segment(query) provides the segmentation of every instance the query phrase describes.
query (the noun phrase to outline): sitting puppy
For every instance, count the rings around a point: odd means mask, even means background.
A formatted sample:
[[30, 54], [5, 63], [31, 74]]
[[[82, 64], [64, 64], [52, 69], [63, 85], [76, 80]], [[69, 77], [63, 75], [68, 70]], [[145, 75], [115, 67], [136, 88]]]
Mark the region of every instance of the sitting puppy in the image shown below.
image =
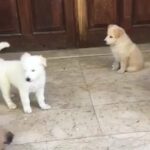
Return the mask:
[[1, 70], [0, 77], [0, 88], [2, 92], [2, 95], [5, 100], [6, 104], [8, 105], [9, 109], [14, 109], [16, 108], [16, 104], [13, 103], [10, 97], [10, 86], [12, 85], [18, 89], [22, 103], [23, 107], [25, 113], [31, 113], [32, 111], [30, 104], [29, 94], [32, 92], [35, 93], [36, 97], [37, 97], [38, 103], [42, 110], [43, 109], [49, 109], [50, 107], [49, 105], [45, 103], [44, 92], [45, 83], [46, 79], [45, 70], [46, 64], [46, 60], [44, 57], [37, 55], [31, 55], [28, 53], [24, 53], [26, 54], [23, 54], [20, 60], [7, 61], [2, 59], [0, 59], [0, 72]]
[[143, 57], [141, 52], [137, 46], [137, 45], [133, 43], [126, 33], [124, 29], [116, 25], [110, 25], [108, 26], [107, 35], [105, 39], [106, 43], [106, 44], [110, 45], [110, 47], [111, 49], [115, 60], [112, 66], [112, 70], [118, 70], [119, 73], [124, 73], [125, 71], [130, 72], [138, 71], [144, 67], [144, 62]]
[[5, 145], [8, 144], [10, 144], [12, 141], [14, 136], [12, 132], [11, 134], [11, 132], [4, 129], [0, 128], [0, 150], [4, 150], [5, 149]]

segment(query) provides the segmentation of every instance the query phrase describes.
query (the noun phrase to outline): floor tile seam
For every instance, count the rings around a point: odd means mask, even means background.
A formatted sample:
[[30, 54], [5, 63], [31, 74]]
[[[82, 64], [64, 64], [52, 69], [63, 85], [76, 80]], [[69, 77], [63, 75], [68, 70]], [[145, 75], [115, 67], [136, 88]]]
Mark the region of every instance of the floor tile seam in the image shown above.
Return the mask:
[[[81, 64], [80, 65], [81, 69], [85, 82], [85, 83], [87, 87], [87, 88], [90, 98], [94, 112], [97, 122], [99, 126], [100, 131], [102, 134], [103, 135], [104, 134], [102, 129], [100, 121], [97, 114], [96, 109], [95, 109], [93, 100], [90, 89], [88, 88], [88, 84], [83, 70]], [[80, 63], [80, 62], [79, 61], [79, 63]]]
[[[93, 109], [92, 105], [89, 105], [89, 106], [87, 105], [87, 106], [81, 106], [81, 107], [72, 107], [72, 108], [52, 108], [46, 111], [45, 112], [50, 112], [50, 111], [57, 111], [57, 110], [60, 110], [60, 111], [66, 111], [66, 110], [88, 110], [88, 109]], [[34, 108], [33, 108], [33, 114], [40, 114], [40, 111], [36, 111], [36, 112], [34, 112]], [[44, 111], [43, 112], [44, 112]]]
[[111, 56], [111, 53], [107, 53], [109, 54], [89, 54], [78, 56], [69, 56], [55, 57], [47, 57], [47, 60], [53, 60], [57, 59], [55, 60], [60, 59], [65, 59], [76, 58], [80, 58], [84, 57], [82, 58], [87, 57], [101, 56]]
[[16, 146], [20, 145], [24, 145], [29, 144], [27, 145], [32, 144], [41, 144], [39, 143], [43, 144], [41, 143], [47, 143], [48, 142], [47, 138], [46, 140], [41, 141], [43, 140], [40, 141], [30, 142], [19, 143], [15, 143], [15, 142], [10, 145], [12, 145]]
[[63, 139], [56, 139], [47, 141], [47, 143], [54, 142], [61, 142], [62, 141], [63, 142], [68, 141], [81, 140], [91, 139], [98, 138], [106, 137], [108, 136], [98, 135], [93, 135], [95, 136], [90, 136], [80, 137], [76, 137]]
[[148, 132], [148, 130], [145, 130], [141, 131], [133, 131], [125, 132], [111, 133], [104, 134], [103, 136], [105, 137], [109, 136], [107, 137], [112, 136], [120, 136], [127, 135], [131, 134], [129, 135], [133, 134], [146, 133], [150, 133], [150, 129]]
[[[76, 58], [88, 57], [101, 56], [112, 56], [112, 53], [101, 53], [103, 54], [97, 53], [99, 54], [83, 54], [71, 56], [62, 56], [56, 57], [58, 56], [54, 57], [56, 56], [52, 57], [47, 57], [47, 60], [52, 60], [59, 59], [63, 59]], [[150, 53], [150, 50], [144, 50], [141, 52], [146, 53]]]
[[84, 78], [84, 81], [87, 87], [89, 98], [90, 96], [90, 99], [94, 113], [95, 117], [96, 117], [96, 121], [97, 121], [99, 127], [99, 131], [103, 134], [103, 133], [99, 120], [95, 109], [91, 95], [90, 90], [89, 90], [87, 82], [83, 71], [82, 67], [80, 63], [80, 60], [79, 62], [80, 66], [83, 78]]
[[[90, 96], [91, 102], [92, 100], [92, 105], [94, 109], [96, 116], [97, 119], [101, 130], [102, 132], [102, 134], [106, 135], [104, 133], [104, 129], [102, 128], [101, 123], [102, 120], [99, 118], [98, 117], [96, 110], [98, 108], [103, 106], [95, 106], [93, 101], [93, 97], [92, 97], [90, 89], [88, 89]], [[105, 106], [112, 105], [125, 104], [133, 104], [137, 103], [139, 105], [140, 102], [141, 104], [145, 102], [148, 102], [146, 101], [141, 101], [135, 102], [137, 101], [133, 102], [128, 102], [120, 103], [106, 104], [102, 105]], [[85, 81], [86, 83], [86, 80]]]
[[[57, 59], [72, 58], [84, 57], [95, 56], [107, 56], [108, 55], [109, 56], [113, 54], [110, 52], [105, 53], [107, 52], [104, 53], [97, 53], [93, 54], [95, 53], [91, 54], [92, 53], [88, 54], [83, 54], [79, 52], [78, 53], [74, 55], [75, 54], [73, 54], [69, 56], [70, 55], [59, 56], [55, 56], [45, 57], [49, 60], [50, 59]], [[150, 50], [146, 49], [142, 50], [142, 52], [147, 53], [149, 53], [150, 51]], [[6, 54], [10, 55], [9, 54], [11, 53], [6, 53], [2, 53], [3, 56]], [[10, 54], [15, 54], [15, 52], [13, 52]], [[17, 51], [16, 54], [18, 54]], [[46, 50], [49, 51], [51, 50]], [[32, 51], [35, 52], [37, 51]], [[42, 54], [42, 51], [41, 52]]]
[[140, 106], [140, 104], [144, 103], [148, 103], [149, 102], [150, 104], [150, 101], [146, 100], [144, 101], [140, 101], [126, 102], [119, 102], [106, 104], [96, 105], [93, 106], [97, 108], [104, 106], [118, 105], [122, 105], [131, 104], [136, 104]]
[[40, 144], [44, 143], [48, 143], [46, 144], [53, 142], [63, 142], [67, 141], [80, 140], [88, 139], [93, 138], [100, 138], [105, 136], [98, 135], [94, 135], [96, 136], [92, 136], [80, 137], [69, 138], [63, 139], [57, 139], [47, 140], [49, 139], [46, 140], [34, 142], [30, 142], [20, 143], [12, 143], [12, 145], [16, 146], [20, 145], [31, 144], [38, 144], [42, 143]]
[[64, 142], [68, 141], [81, 140], [91, 140], [97, 138], [107, 138], [115, 136], [118, 136], [129, 135], [143, 133], [143, 134], [146, 133], [150, 133], [150, 131], [136, 131], [132, 132], [126, 132], [118, 133], [114, 133], [99, 135], [92, 136], [80, 137], [69, 138], [63, 139], [58, 139], [46, 140], [35, 142], [18, 143], [12, 143], [12, 145], [16, 146], [28, 144], [35, 144], [44, 143], [48, 143], [46, 144], [53, 142]]

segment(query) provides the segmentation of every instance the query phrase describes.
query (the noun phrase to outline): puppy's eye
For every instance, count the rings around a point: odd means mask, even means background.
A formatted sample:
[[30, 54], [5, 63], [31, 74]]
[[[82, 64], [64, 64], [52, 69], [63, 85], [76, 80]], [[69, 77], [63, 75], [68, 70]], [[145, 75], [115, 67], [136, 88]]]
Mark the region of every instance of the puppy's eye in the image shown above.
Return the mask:
[[109, 36], [109, 38], [113, 38], [113, 36]]
[[33, 70], [32, 68], [32, 72], [35, 72], [34, 68]]

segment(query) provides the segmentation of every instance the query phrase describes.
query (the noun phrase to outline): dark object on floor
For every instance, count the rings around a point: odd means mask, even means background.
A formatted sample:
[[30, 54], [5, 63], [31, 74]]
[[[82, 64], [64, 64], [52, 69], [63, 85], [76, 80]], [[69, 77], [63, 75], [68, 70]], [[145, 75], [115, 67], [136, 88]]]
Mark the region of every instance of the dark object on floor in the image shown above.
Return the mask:
[[0, 128], [0, 150], [4, 150], [5, 149], [5, 145], [8, 144], [12, 143], [14, 136], [15, 135], [11, 132], [2, 128]]

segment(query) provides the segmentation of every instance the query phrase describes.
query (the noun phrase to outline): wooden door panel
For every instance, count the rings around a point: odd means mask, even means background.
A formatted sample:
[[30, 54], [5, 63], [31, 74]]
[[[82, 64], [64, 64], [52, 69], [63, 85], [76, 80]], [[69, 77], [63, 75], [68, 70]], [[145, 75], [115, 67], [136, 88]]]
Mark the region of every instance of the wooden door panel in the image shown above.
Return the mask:
[[[118, 23], [118, 0], [84, 0], [87, 6], [87, 11], [86, 9], [87, 17], [87, 22], [88, 22], [86, 34], [87, 38], [84, 38], [83, 41], [80, 37], [79, 45], [82, 47], [95, 46], [104, 45], [104, 38], [106, 35], [106, 28], [108, 24]], [[79, 34], [80, 36], [80, 33]]]
[[[103, 40], [106, 35], [107, 25], [110, 24], [117, 24], [123, 27], [124, 27], [127, 32], [135, 42], [150, 42], [150, 4], [148, 0], [121, 0], [123, 1], [117, 0], [81, 0], [84, 1], [83, 6], [86, 2], [87, 9], [81, 9], [81, 5], [79, 11], [83, 10], [81, 11], [85, 12], [80, 14], [84, 14], [81, 21], [82, 21], [82, 24], [86, 24], [87, 21], [87, 25], [83, 26], [85, 29], [80, 30], [84, 32], [84, 36], [87, 36], [83, 38], [79, 38], [79, 46], [83, 47], [96, 46], [105, 45], [104, 41]], [[79, 29], [79, 36], [80, 36], [83, 37], [82, 36]], [[85, 18], [84, 20], [84, 16], [87, 16], [86, 20]]]
[[33, 41], [34, 41], [42, 46], [46, 49], [61, 48], [74, 47], [75, 43], [75, 28], [74, 23], [75, 25], [74, 14], [74, 5], [73, 0], [30, 0], [30, 5], [31, 21], [32, 30], [31, 32]]
[[150, 5], [149, 1], [145, 0], [123, 0], [122, 3], [122, 9], [121, 14], [122, 14], [120, 23], [126, 30], [128, 34], [129, 34], [133, 41], [140, 43], [143, 42], [150, 42], [150, 13], [149, 9]]
[[44, 32], [44, 31], [48, 32], [49, 31], [53, 31], [64, 30], [65, 26], [64, 6], [64, 1], [62, 0], [44, 0], [44, 2], [43, 4], [43, 0], [33, 0], [31, 1], [32, 5], [32, 9], [33, 27], [34, 32]]
[[20, 32], [19, 21], [18, 16], [17, 1], [15, 0], [0, 0], [0, 34], [7, 34], [7, 33], [11, 34], [15, 34]]
[[[1, 16], [0, 25], [0, 40], [6, 40], [10, 42], [12, 46], [11, 50], [17, 50], [22, 51], [29, 49], [34, 50], [51, 49], [64, 48], [75, 47], [75, 30], [74, 7], [74, 0], [0, 0], [0, 18]], [[8, 33], [7, 37], [2, 33]]]
[[80, 47], [99, 46], [105, 44], [104, 39], [106, 35], [107, 25], [115, 23], [124, 27], [131, 37], [135, 42], [150, 42], [150, 4], [148, 0], [0, 0], [0, 40], [6, 40], [10, 42], [15, 50], [24, 50], [28, 49], [34, 50], [63, 48], [74, 47]]
[[94, 1], [88, 0], [87, 4], [88, 10], [88, 16], [89, 28], [99, 27], [103, 27], [107, 25], [107, 24], [111, 24], [113, 21], [113, 23], [117, 22], [117, 11], [116, 7], [117, 5], [117, 1], [115, 0], [92, 0]]
[[143, 1], [139, 0], [133, 0], [133, 16], [132, 20], [133, 19], [132, 21], [134, 25], [139, 24], [150, 24], [150, 3], [146, 0], [141, 0]]

